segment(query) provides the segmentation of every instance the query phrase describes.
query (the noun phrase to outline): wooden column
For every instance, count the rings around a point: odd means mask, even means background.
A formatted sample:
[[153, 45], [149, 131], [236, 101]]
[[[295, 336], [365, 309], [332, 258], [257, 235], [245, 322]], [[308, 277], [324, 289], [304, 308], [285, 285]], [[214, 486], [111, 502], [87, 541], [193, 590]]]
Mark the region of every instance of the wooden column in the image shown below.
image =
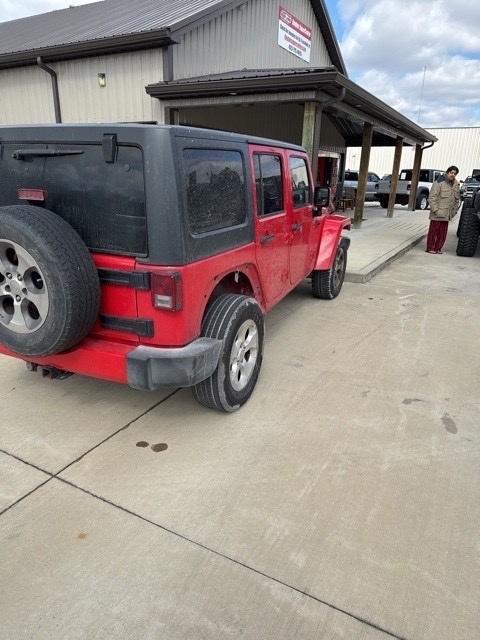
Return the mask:
[[417, 144], [415, 150], [413, 173], [411, 183], [410, 194], [409, 198], [408, 209], [415, 212], [416, 204], [417, 192], [419, 180], [421, 166], [422, 154], [423, 152], [421, 144]]
[[391, 186], [388, 204], [387, 213], [387, 217], [393, 217], [393, 213], [398, 183], [400, 167], [401, 158], [403, 146], [403, 138], [397, 135], [396, 141], [394, 158], [392, 171], [391, 182]]
[[373, 126], [369, 123], [364, 123], [362, 143], [362, 148], [358, 181], [354, 218], [354, 227], [360, 228], [363, 215], [363, 210], [366, 192], [368, 175], [368, 171], [373, 131]]
[[317, 182], [318, 176], [318, 158], [320, 138], [320, 132], [322, 112], [321, 106], [315, 102], [306, 102], [304, 106], [304, 113], [302, 135], [302, 145], [307, 151], [311, 163], [314, 186]]

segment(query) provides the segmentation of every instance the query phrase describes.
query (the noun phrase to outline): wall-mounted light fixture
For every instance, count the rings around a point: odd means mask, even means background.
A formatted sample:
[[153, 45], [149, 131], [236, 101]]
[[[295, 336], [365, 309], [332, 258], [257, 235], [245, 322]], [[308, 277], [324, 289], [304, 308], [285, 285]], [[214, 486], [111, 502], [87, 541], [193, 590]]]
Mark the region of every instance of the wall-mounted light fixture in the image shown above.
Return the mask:
[[97, 77], [99, 86], [103, 88], [106, 87], [106, 74], [104, 73], [98, 73]]

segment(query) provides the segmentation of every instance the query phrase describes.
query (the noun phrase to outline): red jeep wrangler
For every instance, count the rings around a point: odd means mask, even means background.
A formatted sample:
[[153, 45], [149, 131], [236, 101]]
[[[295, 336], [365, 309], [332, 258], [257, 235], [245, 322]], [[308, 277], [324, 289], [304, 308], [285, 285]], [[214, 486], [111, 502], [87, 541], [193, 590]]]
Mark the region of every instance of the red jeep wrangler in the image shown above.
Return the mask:
[[313, 296], [329, 299], [337, 296], [343, 284], [349, 240], [340, 236], [350, 220], [321, 210], [329, 195], [314, 187], [306, 153], [302, 148], [284, 143], [223, 132], [182, 127], [125, 124], [0, 127], [0, 353], [26, 360], [30, 369], [38, 368], [55, 376], [73, 372], [127, 384], [134, 388], [154, 390], [162, 386], [193, 387], [194, 398], [207, 407], [232, 412], [246, 402], [255, 387], [262, 361], [265, 313], [306, 277], [311, 275]]

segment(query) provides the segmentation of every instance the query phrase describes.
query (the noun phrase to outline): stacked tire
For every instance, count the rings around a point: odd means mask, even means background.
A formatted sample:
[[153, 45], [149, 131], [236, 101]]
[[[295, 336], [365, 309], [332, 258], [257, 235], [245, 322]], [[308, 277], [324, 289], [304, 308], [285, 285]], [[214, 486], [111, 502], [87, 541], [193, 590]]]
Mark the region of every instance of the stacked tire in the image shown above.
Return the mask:
[[472, 199], [466, 199], [463, 206], [457, 232], [458, 240], [456, 252], [458, 256], [467, 257], [471, 257], [475, 255], [477, 248], [480, 231], [480, 220], [477, 211], [477, 205], [480, 205], [480, 197], [477, 195], [474, 202]]

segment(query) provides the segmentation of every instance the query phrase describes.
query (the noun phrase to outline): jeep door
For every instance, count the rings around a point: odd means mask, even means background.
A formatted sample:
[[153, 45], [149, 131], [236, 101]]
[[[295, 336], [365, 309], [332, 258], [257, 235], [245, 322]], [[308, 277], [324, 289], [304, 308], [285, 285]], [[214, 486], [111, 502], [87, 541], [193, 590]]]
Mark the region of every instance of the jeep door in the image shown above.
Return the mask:
[[289, 278], [292, 285], [296, 284], [304, 278], [310, 270], [311, 254], [314, 247], [310, 248], [313, 219], [313, 196], [312, 181], [306, 156], [293, 152], [288, 154], [288, 172], [289, 192], [287, 202], [287, 206], [289, 214], [289, 229], [291, 241], [289, 255]]
[[286, 159], [281, 151], [275, 148], [251, 146], [253, 174], [255, 178], [255, 230], [257, 265], [264, 294], [268, 306], [270, 306], [283, 296], [290, 287], [288, 270], [289, 250], [289, 231], [288, 226], [289, 220], [286, 208], [286, 187], [284, 177], [286, 173], [285, 163]]

